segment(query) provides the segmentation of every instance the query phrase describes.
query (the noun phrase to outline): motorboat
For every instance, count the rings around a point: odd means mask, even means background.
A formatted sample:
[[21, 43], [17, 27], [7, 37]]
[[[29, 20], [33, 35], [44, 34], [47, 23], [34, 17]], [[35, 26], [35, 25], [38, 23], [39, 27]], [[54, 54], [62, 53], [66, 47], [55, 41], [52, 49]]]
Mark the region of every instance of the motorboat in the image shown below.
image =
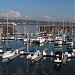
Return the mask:
[[0, 46], [0, 54], [4, 53], [3, 52], [3, 46]]
[[61, 63], [62, 61], [63, 56], [61, 52], [59, 52], [59, 51], [55, 53], [54, 62], [57, 63]]
[[55, 60], [54, 61], [54, 62], [59, 63], [63, 62], [58, 58]]
[[62, 44], [63, 42], [63, 41], [62, 37], [58, 36], [55, 38], [55, 44]]
[[10, 40], [14, 40], [15, 39], [14, 36], [10, 36], [8, 37], [2, 37], [2, 41], [7, 40], [7, 39]]
[[53, 42], [53, 37], [49, 37], [46, 39], [50, 42]]
[[27, 44], [27, 41], [30, 42], [30, 39], [24, 38], [24, 44]]
[[37, 36], [39, 37], [29, 40], [34, 43], [40, 43], [38, 44], [44, 43], [46, 39], [44, 37], [40, 36]]
[[10, 51], [12, 50], [8, 51], [7, 50], [4, 54], [3, 52], [2, 58], [9, 58], [15, 55], [15, 51]]
[[73, 42], [71, 38], [69, 39], [67, 39], [66, 44], [68, 46], [72, 46], [73, 48]]
[[66, 54], [69, 58], [70, 56], [71, 58], [72, 54], [68, 52], [65, 52], [65, 56]]
[[31, 54], [27, 55], [27, 60], [30, 60], [31, 61], [38, 57], [40, 55], [40, 51], [39, 50], [35, 52], [33, 53], [35, 54]]

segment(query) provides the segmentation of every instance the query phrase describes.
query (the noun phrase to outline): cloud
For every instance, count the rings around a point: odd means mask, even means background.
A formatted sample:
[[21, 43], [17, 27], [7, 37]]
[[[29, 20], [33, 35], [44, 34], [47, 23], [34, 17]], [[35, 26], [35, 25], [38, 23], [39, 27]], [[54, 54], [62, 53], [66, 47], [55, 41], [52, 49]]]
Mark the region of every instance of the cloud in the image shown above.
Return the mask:
[[13, 11], [9, 11], [6, 13], [0, 13], [0, 17], [6, 17], [8, 13], [8, 17], [11, 18], [18, 18], [22, 17], [20, 13], [21, 12]]
[[19, 12], [15, 11], [9, 11], [5, 13], [0, 13], [0, 18], [3, 19], [1, 18], [6, 18], [7, 16], [8, 13], [8, 18], [11, 19], [30, 19], [32, 17], [23, 15]]
[[42, 18], [51, 19], [53, 18], [49, 16], [42, 16]]
[[42, 16], [42, 18], [48, 19], [52, 20], [53, 18], [49, 16]]
[[21, 17], [21, 16], [20, 12], [12, 11], [8, 11], [9, 16], [19, 18], [17, 17]]
[[25, 16], [26, 19], [30, 19], [32, 17], [28, 16]]

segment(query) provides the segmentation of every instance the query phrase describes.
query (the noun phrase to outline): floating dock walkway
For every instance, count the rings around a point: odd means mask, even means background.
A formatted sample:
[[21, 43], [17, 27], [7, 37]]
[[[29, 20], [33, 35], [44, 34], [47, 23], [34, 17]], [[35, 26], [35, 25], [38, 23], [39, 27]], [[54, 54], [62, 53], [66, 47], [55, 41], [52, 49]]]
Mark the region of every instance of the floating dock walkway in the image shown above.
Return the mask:
[[67, 55], [64, 55], [64, 59], [63, 57], [62, 62], [64, 64], [66, 64], [68, 57]]
[[[36, 53], [34, 52], [24, 52], [26, 51], [25, 48], [26, 47], [22, 47], [18, 49], [17, 48], [14, 52], [16, 53], [12, 56], [4, 59], [3, 58], [2, 62], [10, 62], [8, 61], [12, 60], [22, 54], [23, 55], [30, 55], [28, 54], [34, 55]], [[34, 59], [30, 61], [33, 63], [37, 62], [43, 57], [53, 57], [54, 58], [55, 57], [59, 58], [61, 56], [57, 55], [57, 57], [54, 52], [53, 54], [52, 50], [49, 54], [47, 51], [49, 49], [46, 48], [44, 49], [40, 52], [40, 54]], [[75, 52], [74, 51], [71, 53], [67, 53], [69, 52], [62, 54], [63, 57], [61, 59], [62, 64], [66, 64], [67, 61], [69, 57], [71, 58], [75, 58]]]

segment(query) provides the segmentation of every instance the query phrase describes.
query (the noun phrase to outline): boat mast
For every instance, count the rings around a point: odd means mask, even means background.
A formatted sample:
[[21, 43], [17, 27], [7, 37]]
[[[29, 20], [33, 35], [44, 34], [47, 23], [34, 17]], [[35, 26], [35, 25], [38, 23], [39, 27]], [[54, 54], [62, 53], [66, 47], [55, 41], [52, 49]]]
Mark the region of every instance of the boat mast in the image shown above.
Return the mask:
[[72, 36], [73, 34], [73, 29], [74, 31], [73, 26], [73, 20], [72, 23]]
[[26, 18], [25, 16], [25, 21], [24, 32], [24, 39], [25, 37], [25, 32], [26, 22]]
[[29, 30], [27, 28], [28, 33], [27, 34], [27, 53], [29, 50]]
[[36, 27], [36, 36], [37, 34], [38, 33], [40, 32], [39, 27], [38, 15], [38, 13], [37, 13], [36, 24], [37, 22]]
[[64, 18], [63, 20], [63, 34], [64, 32]]
[[[25, 35], [25, 31], [27, 30], [27, 53], [29, 50], [29, 29], [26, 28], [26, 16], [25, 18], [25, 22], [24, 31], [24, 35]], [[24, 36], [24, 37], [25, 37], [25, 36]]]
[[37, 18], [37, 24], [36, 28], [37, 32], [35, 33], [38, 33], [38, 27], [39, 29], [38, 24], [38, 16]]
[[54, 40], [55, 35], [55, 31], [54, 26], [55, 22], [54, 24], [55, 19], [53, 17], [53, 24], [52, 35]]
[[13, 28], [13, 37], [14, 35], [14, 26]]
[[7, 38], [7, 45], [6, 45], [8, 48], [8, 13], [7, 15], [7, 34], [6, 32]]

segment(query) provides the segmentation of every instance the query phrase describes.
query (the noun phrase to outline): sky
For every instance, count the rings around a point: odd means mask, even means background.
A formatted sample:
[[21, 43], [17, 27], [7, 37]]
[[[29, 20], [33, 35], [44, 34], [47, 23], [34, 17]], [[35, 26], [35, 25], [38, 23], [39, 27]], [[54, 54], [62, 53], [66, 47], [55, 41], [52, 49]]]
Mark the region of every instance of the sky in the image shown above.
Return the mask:
[[74, 3], [75, 1], [73, 0], [0, 0], [0, 13], [4, 13], [10, 11], [14, 11], [18, 12], [22, 15], [27, 16], [31, 16], [33, 18], [37, 18], [37, 15], [39, 17], [44, 16], [48, 16], [52, 17], [56, 19], [64, 19], [62, 18], [67, 19], [74, 19]]

